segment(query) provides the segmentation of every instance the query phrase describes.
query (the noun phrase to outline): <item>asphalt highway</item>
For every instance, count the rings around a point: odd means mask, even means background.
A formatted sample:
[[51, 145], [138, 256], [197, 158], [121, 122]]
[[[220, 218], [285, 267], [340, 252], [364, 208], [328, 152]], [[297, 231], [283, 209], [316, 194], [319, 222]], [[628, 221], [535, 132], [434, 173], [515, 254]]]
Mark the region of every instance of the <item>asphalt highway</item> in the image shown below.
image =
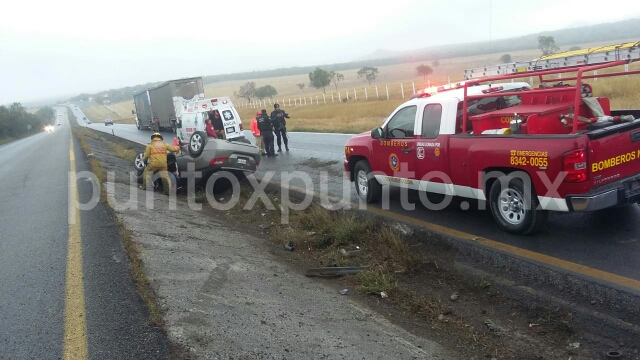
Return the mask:
[[[533, 236], [517, 236], [505, 233], [499, 229], [488, 210], [481, 210], [476, 202], [466, 202], [462, 199], [455, 199], [444, 209], [440, 211], [429, 210], [421, 204], [419, 197], [411, 193], [409, 199], [416, 205], [414, 210], [406, 210], [401, 206], [399, 189], [392, 189], [389, 211], [497, 241], [503, 243], [629, 278], [640, 280], [640, 207], [634, 206], [618, 209], [612, 209], [590, 213], [551, 213], [547, 229]], [[312, 158], [319, 162], [333, 162], [328, 167], [334, 174], [329, 184], [329, 192], [334, 196], [344, 198], [342, 180], [343, 146], [351, 134], [330, 134], [290, 133], [290, 152], [273, 159], [263, 159], [258, 174], [271, 170], [277, 172], [273, 178], [277, 180], [279, 172], [300, 170]], [[112, 127], [101, 124], [88, 125], [97, 130], [112, 133], [117, 136], [142, 143], [148, 143], [151, 132], [147, 130], [139, 131], [134, 125], [116, 124]], [[352, 200], [356, 199], [355, 187], [350, 183], [348, 193]], [[174, 134], [164, 134], [165, 140], [173, 141]], [[248, 139], [254, 140], [249, 131], [244, 131]], [[84, 116], [78, 109], [79, 120]], [[314, 185], [318, 182], [314, 178]]]
[[[92, 183], [85, 180], [70, 183], [69, 174], [73, 157], [77, 172], [88, 170], [80, 144], [74, 143], [71, 156], [71, 135], [66, 108], [56, 108], [56, 117], [62, 124], [51, 133], [43, 132], [0, 146], [0, 198], [4, 208], [0, 213], [0, 309], [0, 358], [15, 359], [57, 359], [73, 354], [86, 354], [90, 358], [128, 359], [133, 358], [167, 358], [167, 347], [161, 332], [147, 325], [145, 304], [138, 295], [129, 274], [129, 265], [118, 230], [102, 203], [89, 210], [80, 211], [79, 233], [80, 245], [72, 254], [70, 244], [74, 234], [69, 216], [70, 195], [76, 188], [80, 203], [87, 203], [92, 197]], [[68, 275], [68, 267], [77, 260], [81, 270]], [[67, 331], [76, 334], [66, 339]], [[69, 319], [77, 314], [79, 319]]]

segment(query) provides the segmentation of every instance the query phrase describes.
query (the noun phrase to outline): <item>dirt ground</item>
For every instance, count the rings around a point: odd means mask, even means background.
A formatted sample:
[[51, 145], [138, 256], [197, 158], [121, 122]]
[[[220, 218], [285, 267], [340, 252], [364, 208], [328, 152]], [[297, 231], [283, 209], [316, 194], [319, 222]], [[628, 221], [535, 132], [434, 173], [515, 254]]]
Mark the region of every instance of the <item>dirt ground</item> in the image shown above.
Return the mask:
[[[315, 246], [322, 234], [312, 232], [298, 224], [278, 224], [278, 213], [259, 208], [239, 214], [232, 211], [213, 210], [205, 200], [201, 212], [188, 209], [185, 195], [178, 196], [176, 210], [167, 210], [167, 198], [157, 192], [154, 197], [157, 208], [156, 212], [124, 210], [116, 211], [139, 245], [148, 275], [165, 313], [166, 329], [170, 339], [183, 344], [187, 355], [208, 358], [310, 358], [349, 359], [353, 358], [418, 359], [604, 359], [607, 351], [618, 350], [629, 359], [640, 359], [636, 344], [627, 344], [601, 337], [596, 329], [584, 329], [574, 324], [570, 309], [551, 308], [539, 303], [517, 301], [498, 290], [490, 280], [467, 279], [460, 268], [455, 252], [438, 240], [438, 236], [425, 231], [413, 231], [398, 224], [387, 224], [403, 234], [411, 250], [420, 260], [418, 265], [394, 275], [394, 283], [385, 295], [357, 290], [361, 284], [356, 276], [322, 279], [303, 277], [307, 268], [336, 265], [335, 247], [320, 249]], [[112, 156], [107, 146], [100, 140], [86, 138], [89, 147], [106, 172], [116, 172], [115, 196], [123, 203], [129, 196], [129, 172], [134, 168], [129, 162]], [[344, 266], [366, 261], [371, 257], [365, 256], [356, 260], [345, 260]], [[293, 240], [295, 251], [285, 251], [282, 243]], [[144, 194], [138, 194], [138, 204], [144, 204]], [[230, 197], [230, 193], [219, 193], [216, 198]], [[358, 239], [342, 247], [356, 246]], [[346, 296], [339, 292], [348, 289]]]

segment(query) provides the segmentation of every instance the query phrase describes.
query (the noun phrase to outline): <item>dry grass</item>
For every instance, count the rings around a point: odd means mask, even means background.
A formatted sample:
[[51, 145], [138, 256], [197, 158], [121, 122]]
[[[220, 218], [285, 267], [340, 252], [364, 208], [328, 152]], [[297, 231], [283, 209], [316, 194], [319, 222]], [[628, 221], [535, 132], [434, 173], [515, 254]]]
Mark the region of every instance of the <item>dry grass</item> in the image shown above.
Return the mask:
[[[415, 91], [427, 87], [428, 82], [415, 74], [415, 68], [423, 62], [379, 67], [379, 75], [376, 83], [369, 85], [356, 77], [357, 69], [341, 71], [345, 76], [345, 81], [339, 84], [340, 96], [332, 84], [326, 88], [326, 106], [320, 90], [305, 88], [304, 92], [297, 87], [298, 82], [308, 85], [309, 80], [307, 75], [296, 75], [252, 80], [259, 86], [268, 84], [274, 86], [280, 94], [273, 100], [279, 102], [282, 108], [288, 111], [293, 118], [288, 122], [288, 131], [358, 133], [370, 130], [378, 125], [399, 105], [408, 99]], [[610, 79], [588, 80], [593, 86], [597, 96], [607, 96], [611, 98], [612, 108], [624, 109], [638, 107], [634, 99], [640, 97], [640, 92], [635, 85], [638, 81], [633, 76]], [[451, 81], [460, 81], [464, 74], [463, 70], [497, 63], [502, 53], [491, 54], [442, 60], [440, 65], [429, 78], [430, 85], [441, 85]], [[245, 82], [240, 80], [215, 83], [205, 85], [205, 93], [206, 97], [230, 96]], [[272, 107], [271, 103], [254, 108], [243, 108], [244, 99], [233, 99], [243, 121], [247, 124], [261, 108], [265, 108], [270, 112]], [[133, 123], [133, 118], [126, 118], [133, 108], [133, 100], [110, 105], [109, 106], [124, 116], [120, 121], [111, 115], [115, 122]], [[513, 61], [528, 60], [539, 57], [539, 49], [511, 52]], [[590, 43], [579, 45], [584, 48], [606, 45], [611, 45], [607, 43]], [[349, 102], [339, 102], [346, 97], [345, 90], [349, 93]], [[388, 86], [390, 100], [387, 100], [385, 85]], [[639, 69], [640, 64], [633, 64], [630, 69]], [[401, 94], [401, 83], [404, 88], [405, 98]], [[538, 81], [534, 78], [533, 86], [538, 86]], [[365, 88], [369, 99], [365, 101]], [[376, 96], [376, 84], [378, 88], [378, 96]], [[529, 81], [529, 78], [523, 78], [522, 81]], [[357, 100], [353, 97], [355, 89]], [[568, 50], [567, 46], [560, 51]]]
[[[291, 119], [287, 119], [287, 131], [293, 131], [347, 133], [358, 133], [369, 130], [381, 125], [385, 118], [398, 106], [402, 103], [402, 100], [392, 100], [388, 101], [378, 101], [337, 103], [333, 105], [316, 105], [303, 107], [291, 108], [280, 106], [291, 115]], [[248, 109], [244, 108], [239, 110], [240, 117], [246, 122], [255, 117], [255, 109]], [[268, 108], [269, 113], [273, 108]]]
[[103, 105], [93, 105], [93, 106], [83, 109], [83, 112], [91, 122], [103, 122], [105, 119], [110, 118], [115, 119], [120, 117], [119, 115], [109, 110]]

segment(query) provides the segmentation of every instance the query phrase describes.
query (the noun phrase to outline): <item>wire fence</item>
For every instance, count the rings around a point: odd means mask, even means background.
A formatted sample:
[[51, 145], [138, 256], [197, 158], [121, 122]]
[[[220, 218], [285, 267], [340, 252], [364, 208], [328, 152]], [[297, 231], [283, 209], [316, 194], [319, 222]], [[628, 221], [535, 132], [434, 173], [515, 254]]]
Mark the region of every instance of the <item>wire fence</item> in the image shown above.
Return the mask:
[[[404, 82], [381, 85], [372, 85], [364, 87], [345, 89], [325, 89], [324, 93], [303, 94], [296, 96], [284, 96], [261, 99], [253, 99], [250, 101], [240, 101], [236, 105], [242, 108], [251, 108], [258, 109], [278, 103], [288, 107], [297, 107], [313, 105], [328, 105], [356, 101], [387, 100], [400, 100], [407, 99], [421, 91], [427, 88], [433, 87], [446, 86], [452, 84], [449, 78], [445, 84], [433, 84], [428, 79], [423, 82], [418, 83], [414, 81], [410, 82]], [[540, 84], [538, 77], [530, 76], [531, 77], [509, 80], [512, 82], [527, 82], [532, 88]], [[558, 81], [562, 81], [562, 74], [558, 74]], [[625, 71], [629, 71], [629, 67], [625, 65]], [[596, 76], [593, 80], [597, 83], [598, 79]], [[593, 75], [598, 74], [597, 69]], [[549, 77], [544, 80], [549, 81]]]

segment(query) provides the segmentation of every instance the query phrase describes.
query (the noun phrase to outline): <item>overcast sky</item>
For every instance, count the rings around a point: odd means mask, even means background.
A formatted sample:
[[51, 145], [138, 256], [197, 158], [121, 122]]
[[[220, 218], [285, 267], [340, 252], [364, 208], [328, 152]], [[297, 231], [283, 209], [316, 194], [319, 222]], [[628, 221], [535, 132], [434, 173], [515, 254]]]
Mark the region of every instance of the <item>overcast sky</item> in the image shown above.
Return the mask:
[[590, 24], [624, 19], [640, 12], [640, 2], [621, 0], [596, 1], [588, 0], [448, 0], [444, 1], [418, 0], [369, 1], [339, 0], [306, 1], [294, 0], [227, 1], [221, 0], [199, 2], [120, 0], [96, 2], [70, 0], [11, 1], [3, 4], [0, 25], [0, 105], [15, 101], [24, 102], [61, 95], [65, 96], [175, 78], [349, 61], [362, 57], [378, 49], [407, 50], [435, 45], [487, 40], [510, 37], [586, 23]]

